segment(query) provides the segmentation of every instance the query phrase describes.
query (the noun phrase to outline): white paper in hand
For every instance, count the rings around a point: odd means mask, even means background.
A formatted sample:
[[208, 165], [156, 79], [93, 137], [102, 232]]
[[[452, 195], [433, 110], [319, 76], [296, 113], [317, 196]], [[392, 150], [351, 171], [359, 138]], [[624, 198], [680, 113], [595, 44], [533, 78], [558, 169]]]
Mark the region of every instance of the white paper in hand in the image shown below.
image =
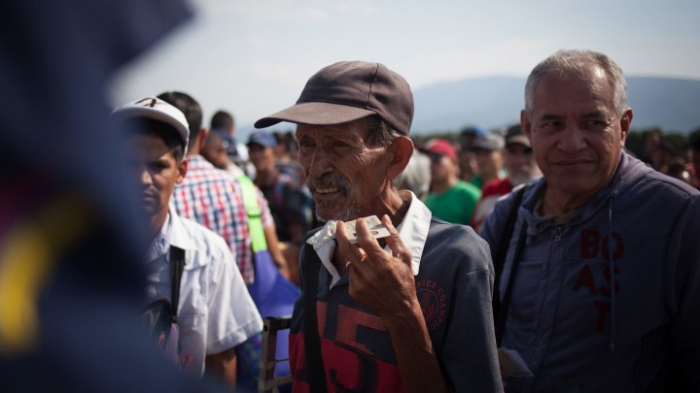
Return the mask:
[[[384, 226], [376, 215], [365, 217], [363, 219], [367, 225], [371, 235], [376, 239], [378, 239], [390, 236], [388, 229]], [[351, 244], [357, 244], [356, 224], [356, 220], [352, 221], [346, 222], [344, 223], [347, 236]]]

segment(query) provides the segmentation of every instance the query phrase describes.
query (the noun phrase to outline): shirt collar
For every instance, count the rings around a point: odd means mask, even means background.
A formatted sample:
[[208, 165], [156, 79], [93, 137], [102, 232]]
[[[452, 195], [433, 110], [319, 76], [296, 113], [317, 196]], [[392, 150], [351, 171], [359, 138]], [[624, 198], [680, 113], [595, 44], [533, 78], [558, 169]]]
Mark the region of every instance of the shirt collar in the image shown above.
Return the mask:
[[170, 245], [186, 250], [196, 250], [196, 244], [192, 236], [186, 227], [182, 219], [173, 208], [171, 205], [169, 208], [169, 214], [172, 219], [172, 227], [170, 235]]
[[168, 255], [170, 245], [178, 247], [184, 250], [191, 250], [195, 249], [195, 244], [180, 217], [171, 206], [168, 211], [168, 215], [161, 229], [146, 250], [144, 261], [151, 262], [163, 255]]
[[161, 256], [166, 254], [169, 248], [169, 244], [168, 240], [170, 232], [171, 226], [171, 222], [170, 215], [168, 214], [164, 223], [160, 230], [150, 244], [147, 249], [145, 254], [144, 261], [149, 262], [149, 263], [157, 259]]
[[[419, 273], [420, 262], [429, 231], [432, 214], [425, 204], [416, 197], [414, 193], [408, 190], [401, 190], [400, 195], [409, 201], [409, 208], [397, 230], [405, 246], [411, 251], [412, 257], [411, 265], [415, 276]], [[313, 236], [306, 241], [309, 245], [313, 246], [323, 265], [332, 277], [330, 286], [332, 287], [340, 280], [340, 276], [332, 261], [332, 257], [336, 246], [335, 237], [336, 220], [330, 220]], [[385, 250], [390, 250], [386, 245]]]

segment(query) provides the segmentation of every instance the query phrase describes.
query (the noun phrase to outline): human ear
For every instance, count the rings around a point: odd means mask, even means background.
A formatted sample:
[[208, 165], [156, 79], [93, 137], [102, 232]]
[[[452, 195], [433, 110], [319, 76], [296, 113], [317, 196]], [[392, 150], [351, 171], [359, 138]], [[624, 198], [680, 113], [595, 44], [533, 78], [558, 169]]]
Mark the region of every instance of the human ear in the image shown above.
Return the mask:
[[530, 120], [529, 115], [526, 110], [521, 110], [520, 120], [521, 122], [521, 126], [524, 132], [528, 139], [529, 140], [531, 141], [531, 132], [532, 124]]
[[412, 140], [406, 136], [401, 136], [395, 140], [389, 148], [391, 151], [389, 153], [390, 160], [388, 164], [388, 170], [387, 175], [392, 180], [396, 179], [405, 168], [410, 160], [413, 153], [414, 147]]
[[631, 126], [631, 122], [633, 117], [633, 112], [631, 108], [628, 108], [623, 114], [620, 119], [621, 133], [621, 141], [623, 145], [629, 132]]
[[183, 157], [177, 165], [178, 176], [177, 176], [176, 180], [176, 184], [180, 184], [183, 182], [186, 175], [188, 164], [187, 158]]

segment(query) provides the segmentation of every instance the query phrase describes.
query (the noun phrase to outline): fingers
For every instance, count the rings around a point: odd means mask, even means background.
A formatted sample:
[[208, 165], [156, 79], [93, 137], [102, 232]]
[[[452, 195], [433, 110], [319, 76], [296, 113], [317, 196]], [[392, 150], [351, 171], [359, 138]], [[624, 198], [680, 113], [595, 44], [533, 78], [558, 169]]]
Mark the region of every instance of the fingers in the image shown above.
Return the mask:
[[389, 315], [396, 310], [396, 305], [404, 300], [407, 294], [415, 294], [415, 286], [413, 273], [411, 267], [411, 254], [405, 246], [389, 217], [385, 215], [382, 219], [384, 225], [390, 233], [389, 237], [384, 238], [391, 251], [383, 249], [377, 240], [371, 234], [365, 220], [357, 219], [356, 228], [359, 250], [366, 253], [367, 258], [357, 263], [354, 260], [350, 267], [349, 293], [352, 298], [381, 315]]
[[363, 260], [364, 256], [360, 249], [354, 245], [350, 243], [348, 239], [347, 234], [345, 230], [345, 225], [343, 221], [338, 221], [336, 225], [336, 239], [337, 243], [338, 251], [345, 261], [358, 262]]
[[[371, 234], [364, 220], [358, 219], [356, 225], [356, 229], [359, 249], [364, 251], [371, 260], [383, 260], [387, 257], [387, 253], [378, 242]], [[398, 259], [402, 262], [410, 265], [411, 261], [411, 253], [404, 244], [397, 230], [393, 225], [388, 215], [382, 216], [382, 222], [389, 232], [391, 236], [384, 238], [391, 251], [391, 256]]]
[[359, 217], [356, 222], [356, 230], [358, 242], [358, 246], [362, 249], [370, 254], [375, 253], [381, 252], [382, 249], [378, 242], [371, 234], [365, 220]]
[[412, 256], [410, 252], [405, 246], [397, 230], [393, 225], [388, 215], [384, 215], [382, 218], [382, 222], [389, 232], [391, 236], [384, 238], [389, 248], [392, 252], [392, 255], [410, 266], [411, 262]]

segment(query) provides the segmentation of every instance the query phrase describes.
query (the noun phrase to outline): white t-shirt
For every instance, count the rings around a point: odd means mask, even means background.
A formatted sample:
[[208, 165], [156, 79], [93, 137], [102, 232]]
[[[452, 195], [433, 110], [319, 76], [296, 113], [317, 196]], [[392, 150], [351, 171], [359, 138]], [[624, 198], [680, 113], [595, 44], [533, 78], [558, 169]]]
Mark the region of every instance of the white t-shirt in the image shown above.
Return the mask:
[[185, 249], [185, 265], [181, 282], [178, 312], [178, 320], [181, 350], [180, 355], [181, 364], [186, 371], [202, 375], [204, 371], [204, 360], [206, 356], [221, 353], [240, 344], [253, 335], [262, 331], [262, 320], [242, 278], [231, 251], [222, 238], [211, 231], [193, 221], [179, 217], [171, 208], [168, 219], [147, 250], [146, 257], [148, 271], [147, 296], [150, 301], [171, 297], [169, 254], [170, 245]]

